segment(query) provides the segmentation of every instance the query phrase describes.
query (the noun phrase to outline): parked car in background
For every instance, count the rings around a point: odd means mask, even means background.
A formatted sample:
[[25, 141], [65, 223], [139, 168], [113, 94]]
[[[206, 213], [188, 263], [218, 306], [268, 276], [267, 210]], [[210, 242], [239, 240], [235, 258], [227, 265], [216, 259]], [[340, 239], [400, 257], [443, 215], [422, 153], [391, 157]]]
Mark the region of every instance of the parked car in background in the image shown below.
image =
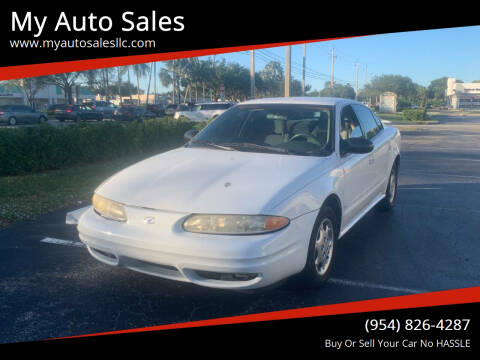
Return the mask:
[[53, 118], [55, 114], [55, 110], [63, 106], [65, 106], [65, 104], [50, 104], [52, 105], [48, 105], [45, 111], [45, 114], [48, 116], [53, 116]]
[[151, 113], [158, 117], [166, 115], [165, 114], [165, 106], [160, 104], [149, 104], [146, 106], [146, 110]]
[[28, 106], [24, 105], [0, 105], [0, 122], [6, 123], [13, 126], [14, 125], [22, 123], [25, 124], [38, 123], [42, 123], [48, 120], [46, 115], [42, 112], [36, 110]]
[[400, 160], [400, 133], [396, 128], [385, 125], [363, 104], [349, 99], [293, 97], [247, 101], [232, 107], [198, 133], [193, 129], [184, 134], [189, 141], [185, 146], [151, 157], [117, 173], [101, 184], [94, 192], [93, 204], [78, 220], [79, 237], [94, 258], [109, 265], [121, 266], [147, 274], [209, 287], [228, 289], [251, 289], [269, 286], [296, 274], [311, 287], [325, 284], [334, 265], [337, 242], [374, 207], [384, 211], [391, 210], [395, 204]]
[[165, 110], [165, 114], [168, 115], [173, 115], [178, 111], [191, 111], [192, 106], [191, 106], [187, 104], [170, 104], [166, 106]]
[[55, 118], [62, 122], [66, 120], [71, 120], [77, 122], [91, 120], [103, 121], [103, 114], [100, 112], [86, 105], [82, 104], [83, 105], [65, 105], [56, 109], [55, 112]]
[[210, 103], [206, 103], [198, 104], [194, 105], [191, 111], [177, 111], [174, 116], [175, 119], [178, 119], [182, 117], [186, 118], [191, 121], [196, 122], [204, 122], [215, 118], [223, 113], [235, 104], [228, 102], [212, 102]]
[[152, 112], [147, 110], [143, 107], [138, 106], [134, 105], [123, 105], [118, 109], [114, 112], [113, 119], [116, 120], [125, 121], [142, 120], [148, 118], [153, 118], [157, 116]]
[[102, 113], [104, 119], [105, 118], [113, 118], [114, 113], [118, 108], [118, 106], [106, 101], [92, 101], [88, 102], [84, 102], [83, 105], [89, 106], [91, 108], [97, 111]]

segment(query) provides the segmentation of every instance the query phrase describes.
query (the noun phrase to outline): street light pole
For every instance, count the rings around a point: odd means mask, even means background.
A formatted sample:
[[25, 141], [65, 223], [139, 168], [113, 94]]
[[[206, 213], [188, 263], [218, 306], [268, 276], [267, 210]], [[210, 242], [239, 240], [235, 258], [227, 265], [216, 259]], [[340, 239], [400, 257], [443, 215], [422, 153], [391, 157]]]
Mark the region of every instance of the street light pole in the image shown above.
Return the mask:
[[255, 98], [255, 65], [254, 50], [250, 50], [250, 98], [253, 99]]
[[306, 60], [306, 44], [304, 44], [303, 49], [303, 61], [302, 78], [302, 96], [305, 96], [305, 85]]
[[290, 97], [290, 88], [291, 78], [290, 80], [291, 74], [291, 46], [286, 46], [286, 55], [285, 68], [286, 66], [285, 73], [285, 97]]

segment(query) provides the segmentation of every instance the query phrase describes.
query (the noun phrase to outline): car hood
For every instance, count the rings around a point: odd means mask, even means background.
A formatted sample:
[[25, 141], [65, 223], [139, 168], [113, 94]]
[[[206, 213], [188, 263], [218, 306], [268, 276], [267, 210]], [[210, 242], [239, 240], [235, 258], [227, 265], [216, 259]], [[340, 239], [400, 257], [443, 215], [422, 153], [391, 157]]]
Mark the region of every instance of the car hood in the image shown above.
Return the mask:
[[96, 191], [100, 195], [128, 205], [186, 213], [267, 214], [283, 200], [290, 196], [312, 180], [312, 174], [318, 175], [318, 168], [327, 159], [319, 157], [232, 151], [202, 148], [179, 148], [147, 159], [125, 169], [105, 181]]

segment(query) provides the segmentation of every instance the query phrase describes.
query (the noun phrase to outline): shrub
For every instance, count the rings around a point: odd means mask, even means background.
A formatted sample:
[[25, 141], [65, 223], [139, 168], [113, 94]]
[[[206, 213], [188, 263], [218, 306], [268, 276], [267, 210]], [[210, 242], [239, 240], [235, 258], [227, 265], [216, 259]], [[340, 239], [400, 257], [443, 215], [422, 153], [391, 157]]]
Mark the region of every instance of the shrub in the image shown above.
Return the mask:
[[426, 109], [427, 108], [421, 108], [419, 109], [409, 109], [403, 110], [402, 115], [402, 116], [404, 120], [413, 121], [422, 121], [427, 120]]
[[183, 134], [188, 130], [194, 127], [194, 123], [166, 120], [146, 120], [142, 122], [121, 123], [113, 122], [106, 122], [98, 124], [73, 124], [63, 127], [55, 127], [48, 124], [43, 124], [38, 126], [9, 129], [0, 129], [0, 176], [7, 175], [16, 175], [66, 167], [72, 165], [114, 159], [128, 154], [143, 153], [150, 154], [184, 144]]

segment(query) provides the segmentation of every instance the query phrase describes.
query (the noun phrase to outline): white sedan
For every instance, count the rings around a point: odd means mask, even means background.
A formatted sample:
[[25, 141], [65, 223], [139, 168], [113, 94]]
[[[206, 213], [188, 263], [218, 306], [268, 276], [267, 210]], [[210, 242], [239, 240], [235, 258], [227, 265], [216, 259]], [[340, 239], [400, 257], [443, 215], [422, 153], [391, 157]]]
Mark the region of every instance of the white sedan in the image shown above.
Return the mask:
[[182, 117], [184, 117], [191, 121], [196, 122], [205, 122], [211, 119], [215, 118], [223, 113], [233, 105], [233, 103], [227, 102], [212, 102], [210, 103], [203, 103], [194, 105], [191, 111], [177, 111], [174, 116], [175, 119], [179, 119]]
[[389, 210], [394, 206], [400, 160], [400, 133], [396, 128], [384, 125], [364, 104], [350, 100], [330, 98], [277, 98], [247, 101], [232, 107], [197, 134], [192, 130], [185, 134], [190, 141], [183, 147], [157, 155], [133, 165], [108, 179], [95, 190], [92, 207], [80, 217], [78, 227], [80, 237], [93, 257], [109, 265], [121, 266], [147, 274], [209, 287], [229, 289], [251, 289], [269, 286], [296, 274], [299, 281], [312, 285], [321, 285], [327, 280], [335, 260], [336, 242], [371, 209]]

